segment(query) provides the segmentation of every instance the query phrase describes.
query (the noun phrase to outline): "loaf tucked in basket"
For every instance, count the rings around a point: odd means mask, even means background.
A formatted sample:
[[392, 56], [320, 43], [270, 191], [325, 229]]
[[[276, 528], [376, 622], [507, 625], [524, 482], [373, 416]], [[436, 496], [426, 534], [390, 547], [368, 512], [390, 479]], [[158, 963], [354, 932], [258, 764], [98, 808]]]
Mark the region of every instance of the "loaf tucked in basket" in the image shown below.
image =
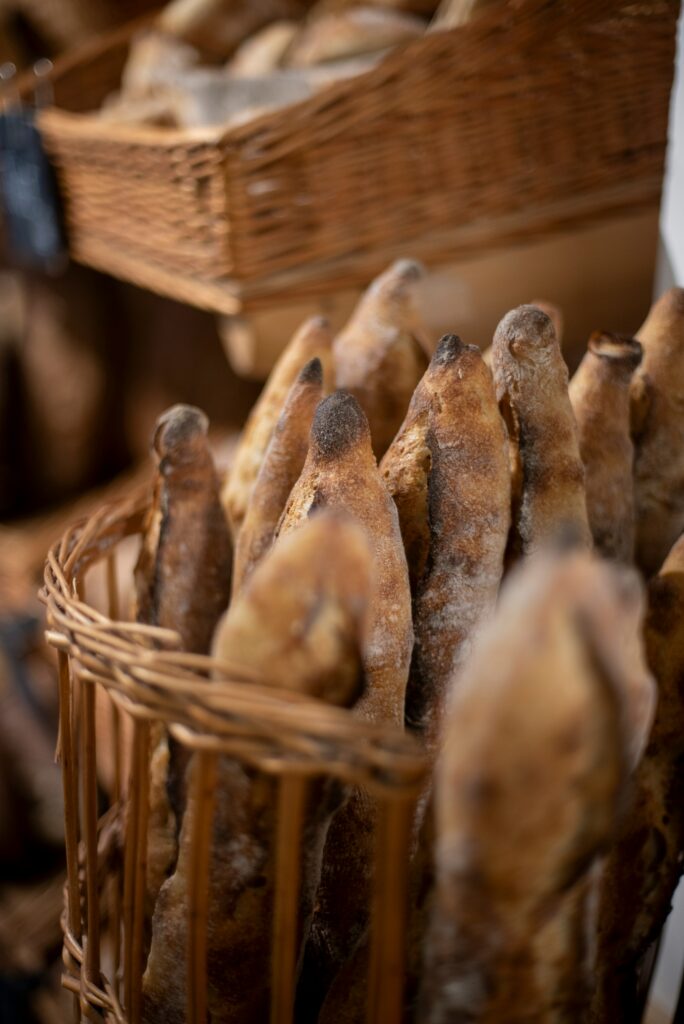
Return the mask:
[[399, 46], [371, 70], [325, 87], [310, 99], [229, 128], [186, 131], [101, 122], [92, 112], [118, 85], [133, 27], [91, 44], [56, 68], [54, 79], [56, 105], [42, 112], [38, 123], [56, 167], [65, 204], [72, 254], [77, 260], [175, 298], [221, 312], [234, 313], [238, 302], [297, 287], [298, 295], [363, 283], [409, 243], [414, 254], [432, 262], [625, 208], [657, 204], [662, 181], [678, 7], [676, 0], [526, 0], [491, 5], [472, 23]]

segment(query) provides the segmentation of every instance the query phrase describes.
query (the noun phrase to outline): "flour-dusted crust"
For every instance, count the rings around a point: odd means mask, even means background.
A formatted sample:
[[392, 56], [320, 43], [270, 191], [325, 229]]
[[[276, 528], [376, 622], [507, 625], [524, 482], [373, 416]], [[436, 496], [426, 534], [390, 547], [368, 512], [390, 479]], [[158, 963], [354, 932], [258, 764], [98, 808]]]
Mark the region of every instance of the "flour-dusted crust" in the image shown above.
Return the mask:
[[[403, 724], [405, 693], [413, 641], [408, 573], [396, 508], [381, 476], [372, 449], [367, 419], [355, 397], [345, 392], [336, 392], [320, 404], [314, 417], [307, 461], [286, 507], [280, 527], [281, 536], [298, 529], [317, 508], [339, 509], [350, 515], [366, 529], [374, 556], [370, 606], [363, 653], [367, 690], [355, 707], [355, 714], [370, 721]], [[374, 804], [364, 792], [355, 789], [345, 807], [335, 816], [327, 837], [323, 872], [306, 963], [308, 976], [316, 974], [315, 982], [331, 978], [347, 959], [367, 923], [369, 908], [373, 842], [376, 815]]]
[[682, 869], [682, 851], [684, 847], [684, 693], [681, 686], [684, 678], [684, 537], [679, 538], [659, 572], [649, 585], [645, 638], [647, 658], [659, 688], [657, 709], [647, 747], [634, 777], [628, 811], [617, 838], [606, 861], [600, 890], [596, 988], [592, 1011], [592, 1024], [628, 1019], [637, 997], [638, 972], [643, 956], [658, 937], [665, 922]]
[[416, 390], [406, 418], [380, 467], [397, 505], [412, 583], [415, 642], [407, 694], [406, 721], [422, 733], [430, 749], [435, 749], [449, 688], [479, 629], [494, 608], [503, 571], [503, 562], [510, 525], [511, 490], [506, 431], [499, 413], [491, 377], [476, 346], [464, 345], [456, 335], [446, 335], [440, 342], [428, 370]]
[[576, 1021], [585, 1019], [590, 980], [592, 868], [613, 835], [624, 801], [630, 773], [650, 727], [654, 685], [645, 665], [623, 649], [623, 634], [639, 632], [643, 604], [635, 575], [581, 552], [566, 556], [546, 555], [527, 561], [505, 589], [497, 616], [480, 640], [464, 672], [445, 725], [445, 742], [436, 777], [436, 881], [427, 940], [420, 1020], [427, 1023], [466, 1019], [487, 1024]]
[[406, 413], [412, 394], [428, 363], [428, 341], [416, 304], [416, 290], [423, 273], [419, 264], [409, 260], [398, 260], [373, 282], [361, 298], [347, 325], [335, 339], [333, 347], [337, 387], [348, 391], [356, 397], [368, 418], [374, 452], [379, 459], [388, 448]]
[[536, 306], [528, 305], [511, 310], [500, 322], [494, 335], [492, 368], [498, 401], [509, 430], [513, 452], [513, 555], [530, 553], [564, 536], [588, 548], [592, 542], [588, 523], [583, 465], [580, 457], [578, 432], [568, 394], [568, 372], [560, 350], [551, 319]]
[[247, 511], [247, 506], [265, 454], [289, 391], [304, 366], [314, 357], [318, 357], [323, 367], [323, 388], [326, 393], [332, 385], [332, 359], [331, 352], [332, 336], [328, 322], [323, 317], [312, 317], [306, 321], [294, 335], [273, 368], [261, 394], [248, 417], [237, 448], [230, 473], [222, 490], [222, 501], [231, 526], [233, 537], [237, 537]]
[[303, 468], [308, 448], [309, 434], [315, 410], [322, 396], [323, 381], [321, 360], [317, 356], [306, 364], [291, 387], [263, 459], [247, 508], [244, 520], [236, 541], [233, 580], [233, 593], [237, 594], [257, 564], [272, 545], [277, 525], [291, 491]]
[[[227, 606], [230, 594], [232, 551], [228, 527], [219, 498], [219, 483], [207, 439], [208, 420], [198, 408], [177, 404], [159, 418], [153, 435], [152, 450], [156, 463], [153, 498], [143, 532], [141, 552], [134, 572], [138, 621], [178, 631], [184, 651], [207, 654], [216, 623]], [[154, 724], [151, 737], [150, 819], [148, 836], [147, 913], [150, 917], [159, 888], [176, 861], [178, 820], [183, 807], [187, 758], [183, 749], [169, 739], [166, 727]]]
[[635, 448], [634, 480], [636, 508], [636, 562], [647, 575], [655, 573], [684, 528], [684, 288], [671, 288], [656, 302], [636, 336], [643, 349], [643, 359], [633, 378], [631, 387], [632, 429]]
[[[218, 627], [213, 647], [214, 656], [250, 670], [273, 687], [298, 691], [338, 705], [352, 706], [364, 685], [360, 651], [371, 581], [372, 553], [361, 527], [325, 511], [277, 544], [256, 569]], [[273, 779], [221, 756], [219, 762], [210, 869], [208, 937], [208, 1007], [212, 1024], [260, 1024], [268, 1018], [269, 978], [275, 862], [276, 785]], [[161, 889], [154, 915], [152, 945], [143, 984], [145, 1024], [159, 1024], [185, 1020], [188, 868], [189, 842], [196, 808], [190, 796], [182, 826], [177, 870]], [[311, 784], [305, 815], [300, 920], [303, 939], [309, 926], [329, 820], [345, 795], [341, 786], [330, 779]]]
[[633, 374], [641, 359], [641, 346], [634, 339], [605, 332], [595, 332], [589, 339], [587, 351], [569, 385], [570, 400], [578, 427], [580, 454], [584, 465], [588, 519], [596, 549], [606, 557], [630, 563], [634, 555], [635, 520], [633, 475], [634, 449], [630, 432], [630, 385]]

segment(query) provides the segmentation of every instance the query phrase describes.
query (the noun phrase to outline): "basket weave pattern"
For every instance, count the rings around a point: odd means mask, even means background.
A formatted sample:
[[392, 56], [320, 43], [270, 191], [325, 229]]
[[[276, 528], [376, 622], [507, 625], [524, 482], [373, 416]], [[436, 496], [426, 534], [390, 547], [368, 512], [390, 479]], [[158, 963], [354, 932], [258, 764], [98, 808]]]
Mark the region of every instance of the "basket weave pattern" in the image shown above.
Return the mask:
[[519, 234], [548, 230], [564, 216], [590, 217], [626, 207], [658, 202], [662, 178], [679, 0], [523, 0], [483, 14], [471, 26], [429, 35], [393, 52], [375, 68], [355, 78], [331, 85], [309, 100], [225, 131], [186, 132], [104, 124], [82, 113], [86, 101], [91, 108], [116, 87], [126, 51], [126, 32], [103, 41], [56, 73], [57, 106], [43, 113], [40, 126], [57, 167], [66, 201], [72, 248], [75, 258], [200, 305], [221, 306], [215, 287], [233, 280], [252, 287], [290, 270], [298, 279], [334, 277], [337, 262], [353, 260], [360, 278], [385, 264], [398, 247], [417, 244], [449, 229], [441, 248], [458, 247], [459, 232], [485, 226], [520, 214]]
[[[150, 729], [154, 723], [165, 722], [172, 736], [199, 756], [193, 779], [196, 805], [188, 877], [188, 1022], [206, 1022], [206, 933], [213, 790], [217, 755], [224, 754], [278, 777], [278, 825], [275, 839], [276, 877], [273, 918], [271, 1022], [292, 1022], [297, 951], [297, 917], [301, 826], [308, 777], [326, 775], [368, 788], [377, 798], [380, 810], [375, 859], [386, 867], [376, 874], [371, 906], [372, 936], [369, 982], [368, 1021], [387, 1024], [401, 1019], [409, 835], [414, 807], [427, 767], [415, 744], [400, 731], [361, 722], [345, 710], [272, 689], [233, 666], [180, 652], [174, 632], [120, 620], [116, 565], [116, 544], [141, 529], [146, 503], [136, 500], [107, 507], [93, 518], [70, 529], [48, 554], [43, 595], [47, 608], [48, 640], [58, 651], [60, 683], [60, 757], [63, 771], [68, 879], [64, 918], [64, 985], [74, 993], [74, 1019], [97, 1019], [98, 1010], [116, 1024], [135, 1024], [140, 1018], [143, 965], [143, 918], [149, 802]], [[115, 741], [115, 770], [108, 811], [98, 820], [96, 690], [109, 694]], [[83, 600], [86, 571], [106, 559], [110, 615], [99, 613]], [[133, 719], [130, 763], [125, 763], [121, 740], [122, 715]]]

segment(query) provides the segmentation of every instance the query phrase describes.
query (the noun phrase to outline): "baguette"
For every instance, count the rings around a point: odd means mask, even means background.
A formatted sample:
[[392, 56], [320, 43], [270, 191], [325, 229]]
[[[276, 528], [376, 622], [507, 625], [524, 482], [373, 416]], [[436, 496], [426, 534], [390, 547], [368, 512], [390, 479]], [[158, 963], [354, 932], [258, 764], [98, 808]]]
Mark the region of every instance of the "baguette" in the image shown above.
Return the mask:
[[458, 1020], [497, 1024], [586, 1020], [590, 973], [590, 895], [598, 858], [613, 835], [624, 800], [630, 772], [648, 734], [654, 702], [653, 682], [647, 670], [621, 642], [624, 633], [639, 630], [643, 602], [635, 575], [577, 552], [570, 556], [538, 556], [517, 572], [504, 592], [497, 617], [479, 643], [462, 676], [445, 728], [445, 743], [435, 785], [437, 839], [435, 859], [436, 881], [431, 905], [419, 1019], [428, 1023]]
[[[559, 346], [562, 352], [563, 342], [564, 320], [562, 310], [554, 304], [545, 300], [535, 299], [529, 304], [539, 309], [551, 319]], [[492, 363], [493, 345], [489, 345], [482, 353], [485, 364], [491, 369]]]
[[[344, 392], [336, 392], [321, 403], [314, 417], [307, 459], [301, 476], [293, 490], [279, 528], [281, 536], [299, 528], [316, 507], [344, 510], [365, 527], [372, 545], [374, 566], [368, 625], [362, 653], [368, 688], [353, 710], [358, 717], [373, 722], [403, 723], [405, 692], [413, 640], [408, 573], [396, 509], [382, 478], [372, 451], [368, 422], [356, 399]], [[373, 802], [366, 793], [356, 788], [345, 806], [336, 814], [327, 837], [322, 875], [302, 983], [297, 1019], [301, 1020], [316, 1007], [331, 979], [350, 954], [367, 923], [372, 867], [372, 851], [376, 814]]]
[[291, 491], [303, 468], [308, 448], [308, 438], [315, 410], [322, 396], [322, 366], [319, 358], [315, 357], [306, 364], [290, 389], [281, 414], [265, 453], [247, 508], [245, 517], [236, 542], [233, 578], [233, 594], [237, 594], [257, 564], [272, 544], [277, 525]]
[[[352, 705], [364, 687], [360, 648], [369, 595], [372, 554], [363, 531], [357, 525], [329, 513], [320, 513], [293, 535], [281, 539], [256, 570], [217, 628], [213, 656], [249, 669], [275, 689], [296, 691], [343, 707]], [[209, 915], [207, 927], [208, 1007], [210, 1024], [260, 1024], [269, 1017], [269, 967], [275, 875], [273, 848], [276, 824], [277, 791], [274, 779], [223, 756], [219, 758], [209, 877]], [[152, 944], [143, 983], [143, 1021], [148, 1024], [171, 1024], [185, 1020], [188, 864], [193, 819], [198, 810], [190, 796], [181, 832], [177, 869], [161, 890], [154, 913]], [[310, 922], [326, 832], [331, 815], [344, 796], [342, 787], [332, 779], [312, 783], [306, 803], [302, 846], [303, 866], [299, 913], [302, 942]]]
[[520, 306], [506, 315], [496, 329], [493, 345], [493, 373], [497, 397], [511, 440], [513, 475], [513, 523], [511, 556], [527, 555], [563, 536], [572, 536], [578, 544], [590, 549], [592, 543], [588, 520], [583, 467], [579, 449], [579, 437], [568, 393], [568, 371], [560, 351], [551, 319], [535, 306]]
[[494, 608], [503, 571], [503, 561], [509, 532], [511, 495], [506, 432], [499, 413], [491, 377], [476, 346], [466, 346], [454, 334], [443, 337], [424, 377], [416, 389], [405, 420], [380, 467], [398, 509], [412, 587], [415, 640], [406, 700], [406, 723], [421, 733], [429, 749], [435, 750], [450, 683], [467, 654], [479, 628]]
[[233, 465], [222, 492], [222, 501], [235, 539], [239, 533], [262, 461], [290, 389], [305, 364], [317, 356], [322, 364], [325, 393], [330, 389], [332, 370], [330, 350], [332, 338], [328, 322], [323, 317], [311, 317], [299, 328], [275, 364], [260, 396], [249, 415], [234, 457]]
[[286, 52], [299, 30], [297, 21], [279, 20], [271, 23], [244, 41], [237, 50], [228, 66], [231, 76], [252, 78], [267, 75], [279, 68]]
[[683, 866], [684, 832], [684, 789], [681, 772], [684, 761], [684, 696], [681, 682], [684, 675], [684, 536], [679, 539], [649, 586], [645, 638], [647, 658], [658, 684], [658, 707], [646, 750], [634, 777], [630, 808], [606, 862], [600, 890], [596, 986], [591, 1019], [595, 1023], [632, 1020], [637, 1001], [637, 984], [644, 955], [662, 931]]
[[633, 471], [634, 451], [630, 433], [630, 384], [632, 376], [641, 359], [641, 346], [634, 339], [596, 331], [589, 339], [587, 352], [569, 384], [569, 394], [578, 429], [580, 453], [584, 465], [588, 520], [596, 550], [606, 557], [629, 563], [633, 561], [635, 528]]
[[[207, 438], [208, 421], [204, 413], [193, 407], [177, 404], [158, 419], [151, 444], [157, 464], [153, 497], [143, 530], [141, 553], [134, 571], [137, 620], [177, 631], [184, 651], [203, 654], [208, 653], [214, 629], [229, 600], [232, 552], [228, 528], [219, 499], [219, 484]], [[148, 837], [147, 910], [149, 920], [159, 888], [171, 869], [176, 858], [177, 836], [184, 798], [186, 751], [169, 738], [165, 727], [157, 723], [152, 727], [150, 777], [150, 821]]]
[[379, 459], [388, 448], [405, 416], [411, 396], [428, 363], [428, 341], [416, 307], [416, 287], [423, 274], [420, 264], [409, 260], [398, 260], [372, 283], [360, 300], [347, 325], [336, 338], [333, 346], [336, 386], [356, 396], [368, 419], [374, 452]]
[[634, 480], [636, 512], [636, 562], [648, 576], [656, 572], [684, 527], [684, 288], [672, 288], [656, 302], [636, 336], [643, 349], [643, 359], [632, 380], [631, 393], [632, 431], [635, 449]]
[[386, 49], [421, 37], [425, 30], [425, 23], [415, 16], [390, 9], [362, 6], [312, 17], [293, 41], [284, 58], [284, 66], [296, 68], [308, 68], [328, 62], [355, 57]]

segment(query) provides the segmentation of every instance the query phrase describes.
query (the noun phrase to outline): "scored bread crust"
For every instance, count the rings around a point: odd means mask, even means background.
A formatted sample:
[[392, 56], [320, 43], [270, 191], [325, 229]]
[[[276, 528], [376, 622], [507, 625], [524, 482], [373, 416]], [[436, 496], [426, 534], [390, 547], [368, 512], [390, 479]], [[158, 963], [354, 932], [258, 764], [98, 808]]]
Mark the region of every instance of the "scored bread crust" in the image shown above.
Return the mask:
[[407, 691], [406, 721], [421, 732], [430, 750], [436, 749], [439, 727], [450, 685], [479, 628], [494, 608], [503, 571], [503, 562], [510, 525], [510, 479], [506, 431], [499, 413], [490, 374], [476, 346], [465, 346], [456, 335], [446, 335], [440, 342], [427, 371], [414, 394], [407, 416], [380, 467], [398, 509], [412, 584], [415, 642]]
[[[207, 438], [208, 421], [205, 415], [194, 407], [179, 405], [168, 410], [158, 419], [151, 445], [156, 462], [153, 497], [144, 526], [141, 551], [134, 573], [136, 592], [136, 620], [179, 632], [183, 651], [207, 654], [217, 621], [229, 602], [232, 552], [228, 527], [219, 499], [219, 484]], [[178, 817], [182, 808], [186, 759], [183, 751], [170, 741], [165, 727], [154, 723], [151, 730], [150, 809], [146, 887], [146, 916], [149, 920], [159, 888], [172, 868], [177, 852]]]
[[671, 288], [654, 304], [636, 337], [643, 347], [643, 361], [634, 374], [631, 387], [632, 432], [635, 446], [634, 480], [636, 511], [636, 562], [648, 577], [656, 572], [684, 528], [684, 288]]
[[374, 452], [379, 460], [389, 446], [403, 420], [413, 392], [428, 363], [428, 342], [416, 305], [416, 289], [423, 272], [419, 264], [409, 260], [398, 260], [372, 283], [361, 298], [345, 328], [336, 337], [333, 346], [336, 386], [356, 396], [368, 419]]
[[633, 374], [641, 359], [641, 346], [633, 339], [605, 332], [595, 332], [589, 339], [587, 351], [569, 384], [569, 394], [578, 429], [580, 453], [584, 467], [588, 519], [596, 549], [606, 557], [629, 563], [633, 561], [635, 529], [633, 470], [634, 450], [630, 432], [630, 384]]
[[233, 595], [237, 594], [257, 564], [272, 545], [277, 525], [291, 491], [303, 468], [308, 448], [308, 438], [315, 410], [322, 396], [322, 364], [316, 356], [306, 364], [291, 387], [267, 449], [251, 494], [242, 526], [236, 541], [233, 574]]
[[578, 432], [568, 394], [568, 371], [560, 351], [551, 319], [537, 307], [529, 305], [511, 310], [499, 323], [494, 336], [492, 369], [498, 401], [511, 438], [513, 474], [513, 523], [511, 555], [529, 554], [563, 536], [590, 549], [592, 542], [588, 523], [583, 466], [579, 451]]
[[505, 588], [497, 616], [479, 642], [464, 672], [445, 725], [445, 740], [435, 785], [437, 840], [435, 850], [436, 880], [431, 905], [421, 999], [421, 1021], [469, 1020], [490, 1024], [574, 1021], [585, 1019], [590, 980], [592, 867], [612, 836], [624, 801], [629, 776], [650, 726], [654, 685], [645, 667], [622, 650], [623, 633], [639, 629], [642, 604], [635, 576], [581, 552], [562, 558], [548, 555], [526, 562]]
[[303, 367], [314, 357], [318, 357], [322, 364], [324, 392], [329, 392], [332, 384], [332, 334], [327, 320], [322, 317], [312, 317], [305, 321], [289, 342], [273, 368], [256, 403], [248, 416], [237, 447], [230, 472], [223, 487], [221, 498], [235, 540], [245, 518], [250, 497], [266, 451], [289, 391]]
[[645, 954], [658, 938], [671, 907], [671, 901], [683, 868], [681, 852], [684, 847], [684, 786], [681, 775], [684, 764], [684, 693], [681, 686], [684, 675], [684, 536], [678, 540], [648, 590], [648, 612], [644, 629], [647, 658], [658, 685], [658, 706], [646, 749], [634, 776], [629, 810], [605, 863], [600, 890], [596, 985], [591, 1018], [595, 1024], [628, 1019], [637, 1001], [638, 972]]
[[[308, 455], [302, 474], [291, 494], [278, 531], [284, 536], [299, 527], [316, 508], [324, 507], [343, 510], [361, 524], [367, 532], [374, 555], [372, 589], [363, 652], [367, 691], [354, 708], [354, 714], [366, 720], [402, 725], [407, 680], [413, 641], [410, 593], [407, 568], [396, 509], [381, 476], [372, 451], [367, 419], [353, 395], [338, 391], [320, 403], [313, 421]], [[374, 803], [363, 790], [354, 789], [349, 800], [332, 821], [326, 845], [323, 871], [306, 962], [305, 990], [313, 972], [316, 984], [325, 984], [348, 957], [365, 926], [368, 915], [376, 812]]]
[[[296, 691], [341, 706], [352, 706], [363, 687], [360, 647], [370, 588], [372, 556], [366, 536], [357, 525], [329, 513], [320, 513], [293, 535], [281, 539], [258, 567], [217, 628], [213, 657], [251, 671], [267, 685], [282, 690]], [[238, 1021], [248, 1024], [260, 1024], [269, 1017], [269, 952], [271, 947], [274, 886], [277, 785], [273, 778], [221, 755], [217, 765], [218, 772], [210, 862], [207, 937], [207, 989], [209, 1017], [213, 1024]], [[181, 834], [177, 869], [160, 891], [154, 916], [152, 945], [143, 982], [145, 1024], [165, 1024], [185, 1020], [186, 990], [187, 899], [190, 838], [197, 806], [191, 789]], [[302, 843], [303, 857], [299, 910], [301, 941], [306, 937], [320, 871], [324, 841], [330, 818], [345, 796], [343, 787], [333, 779], [313, 781], [307, 794]]]

